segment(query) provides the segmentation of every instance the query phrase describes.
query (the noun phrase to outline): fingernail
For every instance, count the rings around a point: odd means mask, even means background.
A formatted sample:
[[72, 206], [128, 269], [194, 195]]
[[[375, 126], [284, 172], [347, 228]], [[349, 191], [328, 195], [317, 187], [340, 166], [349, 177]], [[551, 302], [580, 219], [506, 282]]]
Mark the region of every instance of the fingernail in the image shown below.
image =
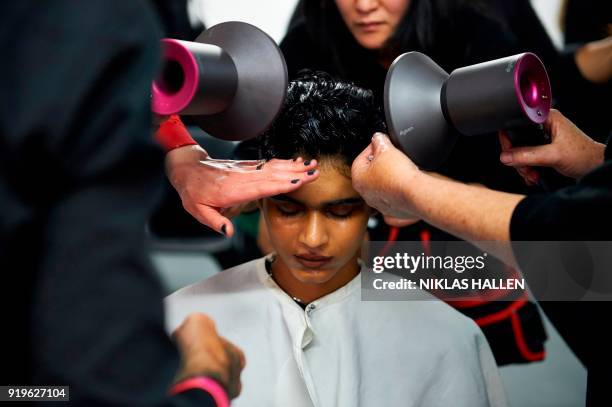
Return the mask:
[[512, 163], [512, 154], [508, 152], [502, 152], [500, 156], [500, 161], [505, 164], [509, 164]]
[[307, 175], [313, 175], [315, 172], [314, 168], [313, 170], [311, 170], [307, 171]]
[[308, 160], [304, 162], [304, 165], [307, 166], [311, 163], [311, 160]]
[[296, 184], [301, 180], [297, 179], [294, 179], [292, 180], [291, 181], [292, 184]]
[[220, 230], [221, 230], [221, 233], [226, 236], [227, 234], [226, 228], [227, 230], [226, 224], [223, 224]]

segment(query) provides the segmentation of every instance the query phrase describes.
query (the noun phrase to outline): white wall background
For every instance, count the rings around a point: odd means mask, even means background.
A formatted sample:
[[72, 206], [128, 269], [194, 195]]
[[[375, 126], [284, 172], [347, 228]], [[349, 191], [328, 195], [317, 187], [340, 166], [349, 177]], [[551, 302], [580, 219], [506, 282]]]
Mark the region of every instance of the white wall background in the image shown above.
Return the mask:
[[559, 25], [560, 17], [560, 7], [563, 0], [531, 0], [532, 5], [538, 14], [552, 40], [559, 49], [563, 43], [563, 36]]
[[209, 27], [218, 23], [226, 21], [238, 21], [247, 22], [256, 26], [264, 31], [278, 43], [282, 40], [292, 14], [297, 4], [297, 0], [189, 0], [188, 4], [188, 8], [191, 18], [204, 22], [205, 26]]

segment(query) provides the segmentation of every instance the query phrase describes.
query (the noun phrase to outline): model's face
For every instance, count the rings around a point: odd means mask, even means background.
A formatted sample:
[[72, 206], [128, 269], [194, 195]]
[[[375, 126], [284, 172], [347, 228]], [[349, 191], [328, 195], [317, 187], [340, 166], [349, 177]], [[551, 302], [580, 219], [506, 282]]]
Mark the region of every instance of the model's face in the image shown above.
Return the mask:
[[346, 25], [358, 43], [365, 48], [373, 50], [381, 49], [391, 37], [394, 33], [408, 9], [411, 0], [335, 0], [338, 9]]
[[[283, 263], [282, 269], [291, 273], [292, 278], [302, 283], [313, 284], [325, 284], [341, 271], [345, 272], [349, 266], [354, 273], [357, 268], [357, 261], [366, 231], [370, 210], [353, 187], [348, 174], [343, 174], [329, 160], [323, 159], [319, 165], [320, 175], [316, 181], [302, 186], [292, 193], [264, 199], [262, 205], [262, 210], [268, 231], [270, 240], [279, 261]], [[351, 172], [345, 166], [346, 172]]]

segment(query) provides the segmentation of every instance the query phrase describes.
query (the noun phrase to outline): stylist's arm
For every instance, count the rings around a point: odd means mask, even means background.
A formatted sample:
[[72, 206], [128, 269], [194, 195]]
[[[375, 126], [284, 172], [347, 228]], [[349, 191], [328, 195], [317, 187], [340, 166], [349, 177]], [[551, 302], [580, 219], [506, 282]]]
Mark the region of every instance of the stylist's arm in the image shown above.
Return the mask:
[[212, 379], [219, 383], [225, 390], [230, 399], [236, 398], [240, 393], [242, 388], [240, 375], [245, 365], [245, 356], [240, 349], [217, 333], [214, 322], [206, 315], [199, 313], [194, 313], [189, 315], [181, 325], [174, 331], [172, 336], [181, 354], [181, 367], [175, 378], [175, 384], [192, 377], [203, 376]]
[[[390, 224], [401, 224], [401, 219], [422, 219], [430, 224], [465, 240], [476, 242], [483, 248], [510, 264], [515, 263], [509, 241], [510, 222], [514, 209], [525, 196], [489, 190], [483, 187], [468, 185], [439, 177], [422, 171], [398, 149], [394, 147], [386, 135], [378, 133], [373, 136], [371, 144], [357, 157], [352, 166], [352, 179], [354, 187], [370, 205], [380, 211]], [[492, 245], [485, 242], [497, 242]]]
[[165, 165], [168, 178], [180, 196], [184, 209], [201, 223], [229, 237], [233, 235], [234, 229], [229, 217], [236, 212], [236, 208], [261, 198], [290, 192], [309, 182], [313, 181], [318, 177], [317, 164], [315, 160], [304, 161], [301, 157], [294, 160], [282, 160], [276, 159], [266, 162], [258, 160], [249, 161], [223, 160], [214, 159], [193, 139], [178, 116], [155, 116], [155, 138], [166, 151]]
[[316, 160], [306, 161], [299, 159], [295, 161], [275, 159], [267, 162], [249, 161], [226, 163], [212, 159], [200, 145], [191, 145], [174, 149], [166, 154], [166, 173], [171, 183], [179, 193], [184, 209], [200, 222], [229, 237], [233, 235], [234, 229], [224, 210], [245, 203], [255, 201], [261, 198], [290, 192], [316, 179], [318, 175]]

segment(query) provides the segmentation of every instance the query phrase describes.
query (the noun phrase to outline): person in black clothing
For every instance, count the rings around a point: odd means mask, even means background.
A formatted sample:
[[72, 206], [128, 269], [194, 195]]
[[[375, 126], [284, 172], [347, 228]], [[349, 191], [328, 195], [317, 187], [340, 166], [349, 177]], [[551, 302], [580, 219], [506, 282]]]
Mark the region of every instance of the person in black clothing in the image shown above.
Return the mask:
[[[516, 40], [511, 32], [500, 28], [503, 22], [485, 7], [486, 2], [461, 0], [445, 1], [399, 0], [380, 2], [394, 6], [383, 13], [389, 6], [366, 7], [354, 6], [356, 14], [365, 21], [372, 19], [380, 20], [380, 27], [388, 27], [385, 32], [373, 40], [368, 39], [369, 34], [357, 38], [358, 30], [351, 31], [336, 5], [348, 2], [328, 0], [304, 0], [301, 5], [302, 18], [297, 18], [280, 44], [286, 59], [290, 78], [295, 77], [299, 71], [305, 68], [324, 71], [354, 82], [362, 87], [372, 89], [380, 102], [387, 69], [395, 57], [405, 52], [416, 51], [424, 52], [449, 72], [456, 68], [508, 55], [518, 50]], [[349, 24], [359, 26], [359, 21]], [[401, 17], [397, 16], [397, 12], [402, 12]]]
[[560, 52], [555, 47], [529, 0], [453, 1], [395, 1], [388, 4], [408, 3], [408, 9], [393, 35], [384, 46], [377, 49], [368, 49], [358, 42], [347, 28], [334, 1], [301, 0], [291, 20], [288, 33], [281, 44], [292, 78], [302, 68], [320, 69], [374, 90], [380, 100], [387, 66], [395, 56], [408, 51], [420, 51], [426, 53], [448, 71], [463, 66], [520, 52], [534, 52], [543, 60], [550, 77], [555, 105], [596, 140], [605, 141], [611, 128], [610, 121], [603, 112], [607, 106], [605, 102], [610, 96], [610, 84], [595, 83], [591, 73], [594, 63], [586, 59], [602, 60], [602, 53], [586, 57], [584, 43], [600, 40], [612, 34], [608, 30], [612, 23], [609, 2], [599, 0], [569, 1], [565, 15], [566, 49]]
[[606, 37], [612, 35], [610, 24], [612, 24], [612, 3], [605, 0], [566, 0], [563, 21], [565, 44], [584, 43], [598, 40]]
[[[304, 68], [324, 71], [373, 91], [382, 108], [383, 87], [388, 67], [397, 56], [407, 51], [419, 51], [428, 55], [448, 72], [460, 67], [523, 52], [518, 40], [498, 11], [486, 1], [444, 0], [391, 0], [371, 2], [320, 0], [303, 0], [301, 4], [302, 18], [296, 18], [280, 46], [286, 58], [290, 79]], [[479, 183], [498, 190], [525, 193], [529, 191], [517, 174], [500, 164], [497, 157], [501, 151], [495, 133], [480, 136], [460, 138], [449, 158], [438, 172], [465, 182]], [[525, 355], [516, 344], [516, 332], [507, 319], [499, 323], [481, 327], [487, 336], [499, 365], [540, 360], [544, 357], [543, 346], [546, 335], [535, 305], [529, 302], [518, 311], [531, 353]], [[457, 238], [422, 222], [399, 229], [397, 240], [419, 241], [426, 235], [432, 240], [447, 241]], [[508, 308], [511, 304], [503, 300], [459, 310], [476, 320]], [[370, 240], [387, 240], [391, 234], [390, 228], [381, 221], [377, 227], [370, 230]]]
[[595, 46], [595, 42], [611, 34], [605, 31], [607, 23], [612, 23], [610, 2], [599, 0], [581, 0], [568, 2], [565, 19], [565, 48], [559, 51], [552, 42], [529, 0], [490, 0], [488, 5], [492, 12], [496, 13], [512, 33], [523, 52], [532, 52], [539, 56], [546, 67], [551, 83], [555, 106], [593, 138], [604, 143], [612, 127], [612, 122], [606, 113], [607, 101], [611, 98], [609, 79], [602, 78], [602, 67], [611, 65], [612, 51], [612, 42], [605, 47]]
[[561, 88], [564, 112], [568, 111], [572, 113], [568, 117], [592, 137], [604, 141], [612, 131], [612, 118], [609, 114], [609, 102], [612, 97], [612, 2], [605, 0], [566, 0], [562, 21], [565, 46], [564, 55], [570, 55], [575, 63], [575, 69], [579, 80], [572, 86]]
[[[564, 14], [565, 48], [560, 51], [554, 45], [529, 0], [496, 0], [469, 2], [463, 5], [461, 1], [434, 1], [422, 3], [417, 0], [410, 2], [411, 18], [406, 17], [400, 26], [408, 23], [413, 24], [411, 45], [409, 30], [397, 33], [388, 45], [394, 45], [398, 53], [414, 50], [429, 53], [447, 69], [455, 69], [460, 61], [449, 51], [454, 49], [467, 50], [464, 64], [473, 63], [474, 57], [492, 55], [491, 59], [500, 55], [490, 51], [496, 46], [500, 47], [499, 51], [532, 52], [539, 56], [546, 66], [551, 82], [555, 106], [596, 140], [605, 142], [612, 127], [612, 122], [606, 113], [607, 103], [611, 96], [611, 84], [609, 79], [602, 79], [602, 67], [610, 66], [611, 44], [595, 43], [612, 34], [612, 6], [606, 0], [569, 0]], [[304, 67], [320, 68], [382, 92], [379, 68], [368, 66], [370, 57], [346, 35], [345, 29], [331, 1], [300, 0], [289, 25], [289, 32], [282, 45], [287, 56], [290, 74]], [[437, 43], [448, 50], [441, 52], [434, 50], [431, 43]], [[446, 33], [435, 27], [440, 25], [447, 25]], [[446, 66], [444, 55], [449, 55], [451, 63]], [[388, 50], [387, 58], [395, 56], [396, 52]], [[463, 32], [471, 32], [470, 36], [463, 36]], [[399, 4], [407, 2], [389, 2], [389, 4]], [[464, 21], [466, 14], [472, 17]], [[470, 27], [470, 23], [476, 24], [476, 28]], [[472, 9], [467, 14], [463, 9]]]
[[178, 353], [164, 331], [160, 283], [154, 275], [144, 248], [144, 223], [156, 204], [163, 174], [163, 155], [151, 137], [150, 85], [159, 63], [159, 25], [149, 5], [142, 1], [87, 1], [65, 0], [43, 5], [36, 1], [2, 2], [0, 41], [4, 61], [0, 69], [0, 87], [4, 95], [0, 115], [0, 262], [5, 290], [3, 297], [4, 323], [2, 385], [70, 385], [70, 401], [79, 405], [186, 405], [214, 406], [213, 394], [196, 388], [171, 397], [166, 394], [172, 381], [197, 376], [212, 378], [223, 386], [231, 398], [239, 392], [239, 374], [244, 361], [239, 350], [216, 334], [213, 323], [203, 315], [192, 315], [174, 335], [183, 358], [180, 370]]
[[[528, 156], [536, 155], [540, 160], [528, 162], [522, 158], [527, 148], [513, 149], [504, 138], [504, 154], [499, 158], [508, 165], [538, 164], [552, 167], [565, 175], [578, 178], [577, 184], [546, 194], [521, 195], [495, 191], [435, 177], [419, 170], [409, 159], [393, 146], [385, 135], [376, 134], [372, 143], [353, 163], [352, 174], [355, 187], [370, 205], [385, 213], [390, 224], [402, 224], [422, 219], [463, 239], [476, 242], [495, 241], [501, 244], [485, 248], [511, 264], [516, 263], [510, 241], [611, 240], [612, 222], [610, 211], [612, 204], [612, 150], [588, 137], [557, 111], [553, 109], [546, 124], [553, 140], [550, 145], [530, 148]], [[549, 317], [588, 370], [587, 406], [600, 406], [609, 396], [608, 386], [612, 379], [610, 347], [612, 336], [609, 330], [601, 326], [612, 310], [610, 303], [566, 303], [561, 309], [554, 302]], [[548, 303], [541, 303], [547, 312]]]
[[192, 24], [189, 17], [187, 1], [183, 0], [149, 0], [152, 4], [159, 17], [164, 33], [166, 37], [188, 41], [192, 41], [205, 29], [204, 25], [200, 22]]

